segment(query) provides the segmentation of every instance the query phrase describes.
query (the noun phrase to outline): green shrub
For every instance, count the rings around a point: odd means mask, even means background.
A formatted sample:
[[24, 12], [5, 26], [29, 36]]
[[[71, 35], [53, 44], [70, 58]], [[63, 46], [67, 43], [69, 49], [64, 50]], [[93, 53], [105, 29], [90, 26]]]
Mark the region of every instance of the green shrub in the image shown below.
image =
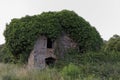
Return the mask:
[[81, 54], [75, 49], [69, 49], [67, 53], [64, 54], [63, 58], [59, 58], [58, 56], [58, 59], [55, 64], [55, 68], [59, 69], [59, 70], [63, 69], [63, 67], [72, 63], [73, 64], [77, 65], [78, 66], [79, 65], [81, 61], [80, 62], [81, 58]]
[[[79, 68], [75, 65], [71, 63], [71, 65], [70, 63], [67, 67], [66, 65], [61, 72], [62, 75], [66, 78], [66, 77], [70, 77], [70, 80], [72, 80], [77, 78], [80, 72]], [[73, 79], [71, 79], [71, 78], [72, 78]]]
[[13, 62], [14, 60], [14, 56], [8, 51], [6, 46], [5, 45], [4, 43], [0, 49], [0, 62], [9, 63], [9, 62]]
[[96, 52], [98, 53], [94, 52], [88, 52], [88, 53], [80, 55], [79, 62], [81, 64], [92, 63], [90, 64], [95, 63], [100, 63], [98, 64], [107, 63], [108, 62], [112, 64], [113, 63], [120, 62], [120, 57], [119, 59], [120, 55], [120, 52]]
[[118, 52], [116, 51], [120, 52], [120, 36], [118, 35], [113, 35], [113, 38], [112, 36], [106, 44], [104, 50], [108, 52], [113, 51]]

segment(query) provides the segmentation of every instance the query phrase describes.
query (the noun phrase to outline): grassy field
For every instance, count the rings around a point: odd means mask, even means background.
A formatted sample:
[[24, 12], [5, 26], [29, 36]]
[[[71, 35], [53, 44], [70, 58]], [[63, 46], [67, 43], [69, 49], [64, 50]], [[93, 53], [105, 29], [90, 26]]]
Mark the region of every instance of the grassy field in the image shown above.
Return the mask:
[[97, 53], [90, 52], [92, 53], [88, 53], [81, 55], [71, 55], [67, 56], [66, 60], [61, 60], [61, 62], [57, 63], [54, 68], [49, 68], [49, 67], [43, 70], [28, 70], [25, 66], [17, 64], [8, 64], [0, 63], [0, 80], [120, 80], [120, 53], [99, 53], [101, 52]]

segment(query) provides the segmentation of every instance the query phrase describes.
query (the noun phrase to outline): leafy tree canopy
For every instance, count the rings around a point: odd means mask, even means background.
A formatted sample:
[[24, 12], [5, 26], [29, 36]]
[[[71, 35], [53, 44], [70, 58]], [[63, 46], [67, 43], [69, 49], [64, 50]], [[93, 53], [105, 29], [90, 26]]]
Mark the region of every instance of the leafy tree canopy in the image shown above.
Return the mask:
[[43, 12], [42, 14], [31, 16], [26, 16], [19, 19], [12, 19], [10, 23], [6, 25], [6, 29], [4, 33], [4, 34], [6, 41], [6, 45], [9, 51], [15, 56], [16, 56], [19, 54], [24, 54], [24, 56], [28, 56], [30, 52], [33, 47], [35, 42], [40, 35], [44, 35], [50, 38], [54, 41], [57, 37], [59, 37], [62, 31], [63, 31], [70, 35], [70, 36], [74, 41], [78, 43], [79, 47], [79, 51], [82, 52], [91, 51], [91, 50], [95, 51], [100, 49], [103, 42], [101, 37], [100, 36], [98, 32], [95, 28], [96, 27], [91, 26], [86, 20], [79, 16], [73, 11], [65, 10], [61, 10], [63, 11], [55, 12]]
[[114, 36], [110, 38], [108, 42], [107, 42], [105, 47], [105, 51], [120, 51], [120, 36], [118, 35], [112, 35]]

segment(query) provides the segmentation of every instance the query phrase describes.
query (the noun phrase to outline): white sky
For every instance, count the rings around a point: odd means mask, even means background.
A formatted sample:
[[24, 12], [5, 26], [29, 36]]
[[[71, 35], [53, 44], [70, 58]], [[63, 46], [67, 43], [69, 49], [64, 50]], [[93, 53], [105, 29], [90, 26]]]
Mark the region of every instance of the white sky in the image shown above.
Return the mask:
[[3, 33], [5, 29], [5, 24], [11, 22], [9, 21], [13, 18], [18, 18], [22, 17], [26, 15], [32, 15], [39, 14], [44, 11], [59, 11], [65, 9], [71, 10], [75, 11], [78, 15], [83, 17], [85, 19], [90, 22], [91, 25], [96, 27], [96, 28], [99, 32], [101, 35], [103, 39], [108, 40], [113, 34], [117, 34], [120, 35], [119, 26], [120, 28], [120, 22], [119, 24], [120, 18], [120, 0], [0, 0], [0, 44], [1, 44], [5, 42], [4, 38]]

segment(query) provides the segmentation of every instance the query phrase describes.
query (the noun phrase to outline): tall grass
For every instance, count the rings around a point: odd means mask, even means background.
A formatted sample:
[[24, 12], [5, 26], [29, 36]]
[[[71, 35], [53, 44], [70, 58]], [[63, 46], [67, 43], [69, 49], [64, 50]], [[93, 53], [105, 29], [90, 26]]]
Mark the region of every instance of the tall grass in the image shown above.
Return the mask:
[[59, 64], [55, 64], [57, 65], [53, 68], [49, 68], [49, 67], [43, 70], [33, 69], [31, 70], [26, 67], [22, 65], [16, 64], [8, 64], [0, 63], [0, 80], [120, 80], [120, 55], [119, 51], [118, 53], [110, 52], [112, 53], [105, 53], [101, 52], [97, 53], [93, 52], [90, 52], [85, 54], [79, 55], [75, 54], [77, 55], [69, 54], [70, 55], [65, 58], [66, 59], [60, 60]]
[[103, 65], [97, 64], [92, 64], [92, 65], [90, 64], [82, 65], [79, 67], [72, 64], [68, 64], [70, 65], [64, 67], [61, 71], [58, 72], [57, 69], [48, 69], [50, 68], [43, 70], [29, 70], [21, 66], [20, 68], [18, 65], [8, 64], [2, 64], [1, 62], [0, 67], [0, 80], [120, 80], [120, 63], [114, 64], [101, 64]]
[[[0, 80], [77, 80], [82, 79], [80, 80], [85, 79], [86, 79], [90, 80], [91, 78], [91, 80], [95, 77], [91, 75], [90, 77], [90, 75], [84, 78], [81, 77], [78, 73], [79, 73], [79, 69], [77, 68], [76, 67], [76, 66], [71, 64], [68, 66], [64, 67], [62, 71], [58, 72], [57, 71], [56, 69], [52, 69], [38, 70], [29, 70], [22, 67], [17, 66], [19, 65], [7, 64], [2, 64], [1, 62], [0, 67]], [[77, 75], [76, 73], [77, 71]]]
[[50, 69], [40, 70], [36, 69], [35, 71], [35, 69], [31, 70], [29, 70], [26, 68], [25, 67], [12, 64], [5, 64], [1, 63], [0, 66], [0, 80], [63, 80], [60, 78], [62, 78], [58, 72], [54, 69]]

